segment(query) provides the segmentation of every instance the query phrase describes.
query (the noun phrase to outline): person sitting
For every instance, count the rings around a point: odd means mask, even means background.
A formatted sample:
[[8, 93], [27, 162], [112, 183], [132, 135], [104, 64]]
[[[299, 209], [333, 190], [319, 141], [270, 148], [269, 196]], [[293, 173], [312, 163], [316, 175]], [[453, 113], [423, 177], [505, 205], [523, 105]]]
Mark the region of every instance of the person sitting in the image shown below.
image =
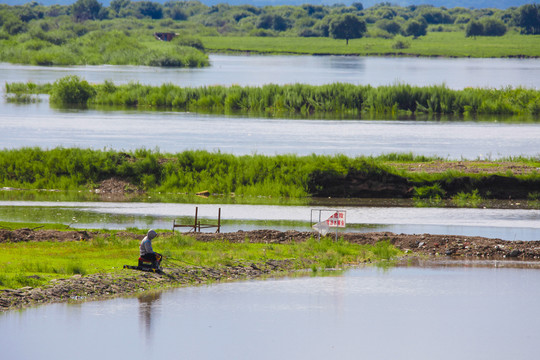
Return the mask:
[[153, 268], [159, 269], [162, 257], [162, 255], [153, 251], [152, 244], [152, 239], [156, 238], [159, 235], [155, 231], [151, 229], [143, 239], [140, 244], [140, 258], [147, 261], [151, 261]]

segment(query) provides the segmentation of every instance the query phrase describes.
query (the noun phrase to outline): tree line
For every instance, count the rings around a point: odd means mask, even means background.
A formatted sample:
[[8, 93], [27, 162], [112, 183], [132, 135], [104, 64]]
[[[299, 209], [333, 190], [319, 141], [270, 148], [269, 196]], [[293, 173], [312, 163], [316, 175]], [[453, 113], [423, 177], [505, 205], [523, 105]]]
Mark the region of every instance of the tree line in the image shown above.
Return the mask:
[[29, 31], [31, 35], [42, 32], [47, 33], [62, 28], [61, 23], [72, 22], [72, 30], [80, 37], [92, 29], [90, 23], [97, 21], [131, 19], [158, 19], [160, 28], [190, 32], [196, 35], [287, 36], [314, 37], [330, 37], [347, 40], [364, 36], [391, 38], [398, 34], [415, 37], [426, 35], [427, 31], [465, 31], [466, 36], [500, 36], [505, 34], [509, 28], [516, 28], [523, 34], [540, 34], [540, 4], [531, 4], [505, 9], [480, 9], [435, 7], [430, 5], [415, 5], [403, 7], [384, 2], [365, 9], [361, 2], [356, 2], [349, 6], [342, 4], [327, 5], [275, 6], [231, 5], [224, 3], [208, 6], [196, 0], [180, 1], [169, 1], [163, 4], [150, 1], [113, 0], [106, 7], [97, 0], [77, 0], [73, 5], [43, 6], [34, 1], [20, 6], [0, 5], [0, 40]]

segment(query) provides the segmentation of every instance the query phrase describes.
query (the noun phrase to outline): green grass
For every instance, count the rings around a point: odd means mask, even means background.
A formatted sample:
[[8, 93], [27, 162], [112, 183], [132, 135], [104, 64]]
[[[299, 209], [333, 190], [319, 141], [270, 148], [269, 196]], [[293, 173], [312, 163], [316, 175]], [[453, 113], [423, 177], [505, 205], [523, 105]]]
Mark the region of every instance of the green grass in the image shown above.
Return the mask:
[[[409, 164], [413, 162], [430, 162], [431, 158], [392, 154], [379, 157], [349, 157], [342, 155], [318, 155], [300, 156], [292, 154], [271, 156], [263, 155], [245, 155], [241, 156], [203, 151], [186, 151], [174, 154], [148, 150], [139, 150], [129, 153], [110, 150], [100, 150], [69, 148], [58, 148], [47, 150], [36, 148], [22, 148], [0, 150], [0, 186], [5, 187], [32, 189], [88, 190], [96, 188], [101, 181], [112, 178], [124, 179], [139, 188], [151, 192], [174, 193], [194, 193], [205, 190], [213, 194], [253, 196], [283, 197], [299, 199], [318, 194], [327, 186], [331, 187], [336, 181], [342, 181], [349, 175], [356, 176], [361, 175], [383, 183], [390, 173], [407, 180], [421, 192], [415, 194], [420, 198], [429, 198], [434, 191], [442, 197], [455, 195], [443, 192], [445, 185], [456, 179], [470, 177], [474, 190], [487, 175], [480, 173], [467, 173], [451, 170], [435, 173], [407, 172], [401, 164]], [[532, 193], [540, 178], [540, 172], [534, 171], [525, 175], [502, 173], [497, 175], [515, 178], [520, 181], [528, 181]], [[525, 164], [536, 168], [540, 167], [538, 158], [516, 158], [515, 164]], [[28, 201], [37, 194], [28, 193]], [[487, 162], [477, 164], [480, 170]], [[439, 184], [439, 189], [431, 188], [435, 183]], [[498, 160], [487, 163], [497, 166]]]
[[73, 229], [66, 229], [65, 225], [58, 223], [50, 223], [28, 222], [16, 222], [0, 221], [0, 229], [7, 230], [22, 229], [27, 228], [25, 229], [40, 230], [63, 230], [70, 231]]
[[248, 52], [278, 54], [325, 54], [348, 55], [406, 55], [429, 56], [464, 57], [540, 57], [540, 35], [522, 35], [512, 30], [502, 37], [486, 37], [466, 38], [463, 32], [430, 32], [425, 36], [410, 40], [410, 47], [405, 49], [395, 49], [391, 46], [397, 41], [394, 39], [370, 38], [352, 39], [347, 46], [344, 40], [339, 40], [328, 38], [280, 37], [259, 37], [205, 36], [201, 37], [205, 48], [212, 52]]
[[43, 284], [52, 279], [68, 277], [77, 274], [83, 275], [97, 273], [119, 271], [124, 263], [136, 261], [136, 252], [138, 244], [137, 240], [120, 241], [113, 237], [112, 239], [99, 238], [89, 242], [84, 241], [78, 242], [39, 242], [5, 243], [0, 244], [0, 287], [10, 287], [33, 286], [25, 283], [25, 279], [33, 279], [29, 282]]
[[[320, 269], [333, 268], [347, 264], [355, 264], [365, 261], [388, 260], [401, 253], [386, 241], [373, 246], [348, 243], [342, 239], [334, 241], [330, 238], [323, 238], [319, 241], [312, 238], [304, 242], [293, 242], [289, 244], [273, 244], [249, 243], [249, 239], [242, 243], [236, 243], [220, 240], [208, 242], [200, 242], [189, 236], [178, 234], [171, 237], [158, 237], [153, 243], [155, 250], [165, 255], [163, 267], [183, 267], [193, 265], [208, 267], [215, 267], [235, 265], [248, 265], [252, 263], [263, 263], [269, 260], [290, 260], [296, 269], [313, 268]], [[136, 265], [138, 254], [138, 240], [118, 237], [113, 233], [110, 237], [100, 236], [91, 241], [69, 242], [34, 242], [0, 243], [0, 288], [18, 288], [26, 286], [40, 286], [53, 279], [70, 277], [77, 274], [114, 273], [120, 272], [124, 264]]]
[[484, 199], [480, 196], [479, 192], [476, 189], [469, 193], [460, 192], [454, 196], [452, 197], [452, 201], [456, 206], [461, 207], [479, 207]]
[[[97, 29], [75, 38], [66, 31], [66, 37], [57, 41], [33, 38], [27, 34], [15, 36], [8, 40], [0, 40], [0, 61], [15, 63], [37, 65], [98, 65], [102, 64], [119, 65], [140, 65], [164, 67], [201, 67], [210, 65], [206, 54], [192, 47], [182, 45], [176, 42], [161, 42], [154, 39], [151, 31], [138, 30], [128, 31], [102, 29]], [[101, 26], [106, 27], [106, 21]]]
[[338, 83], [317, 86], [302, 84], [279, 85], [269, 84], [258, 87], [224, 86], [207, 86], [195, 88], [177, 86], [172, 84], [157, 86], [144, 85], [137, 83], [118, 85], [108, 82], [97, 85], [92, 85], [76, 76], [70, 76], [57, 80], [54, 84], [38, 86], [34, 84], [10, 83], [6, 84], [6, 92], [15, 91], [19, 94], [34, 93], [41, 90], [50, 94], [52, 103], [68, 106], [115, 106], [123, 108], [161, 109], [232, 114], [245, 114], [259, 116], [281, 116], [294, 115], [306, 118], [323, 116], [336, 118], [349, 117], [358, 118], [365, 114], [370, 116], [385, 114], [393, 116], [423, 114], [434, 115], [438, 114], [460, 116], [494, 115], [525, 116], [537, 122], [540, 117], [540, 91], [535, 89], [517, 88], [508, 87], [499, 89], [483, 88], [468, 88], [461, 90], [454, 90], [442, 85], [435, 85], [423, 87], [402, 84], [374, 87], [367, 85], [358, 85]]

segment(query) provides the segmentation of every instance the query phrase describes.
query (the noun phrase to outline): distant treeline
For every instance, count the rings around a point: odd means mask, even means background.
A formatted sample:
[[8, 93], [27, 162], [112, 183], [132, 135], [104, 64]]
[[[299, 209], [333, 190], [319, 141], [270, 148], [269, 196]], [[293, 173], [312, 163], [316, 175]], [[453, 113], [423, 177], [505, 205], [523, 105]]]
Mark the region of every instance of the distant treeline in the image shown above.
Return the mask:
[[490, 89], [486, 88], [468, 88], [461, 90], [450, 89], [443, 85], [421, 87], [402, 84], [375, 87], [368, 85], [357, 85], [342, 83], [316, 86], [303, 84], [285, 85], [264, 85], [259, 87], [223, 86], [209, 86], [194, 88], [166, 84], [159, 86], [142, 85], [138, 83], [116, 85], [107, 81], [103, 84], [92, 85], [76, 76], [68, 76], [58, 80], [53, 84], [38, 85], [30, 83], [6, 83], [6, 93], [25, 94], [41, 92], [50, 94], [50, 102], [63, 106], [111, 105], [125, 107], [156, 108], [165, 108], [183, 111], [229, 113], [241, 112], [256, 115], [346, 115], [358, 116], [363, 113], [386, 114], [415, 114], [419, 113], [465, 115], [524, 115], [536, 117], [540, 116], [540, 91], [535, 89], [515, 88]]
[[[204, 36], [311, 37], [329, 37], [346, 40], [365, 37], [390, 39], [396, 36], [407, 36], [415, 39], [431, 32], [459, 32], [467, 36], [502, 36], [510, 30], [526, 34], [540, 34], [540, 6], [536, 4], [524, 5], [518, 8], [500, 9], [440, 8], [424, 5], [402, 7], [385, 2], [365, 9], [361, 2], [355, 2], [350, 6], [340, 4], [330, 5], [272, 6], [258, 7], [251, 5], [234, 5], [222, 4], [208, 6], [196, 1], [169, 1], [164, 4], [148, 1], [112, 0], [109, 6], [104, 6], [96, 0], [77, 0], [74, 4], [44, 6], [35, 1], [21, 6], [0, 5], [0, 61], [41, 65], [90, 64], [129, 64], [159, 66], [204, 66], [208, 64], [203, 45], [197, 37]], [[156, 41], [153, 34], [157, 32], [171, 33], [177, 35], [170, 43]], [[408, 48], [410, 44], [398, 37], [397, 49]]]
[[[142, 149], [132, 152], [70, 148], [58, 148], [47, 150], [36, 148], [0, 150], [0, 186], [17, 188], [74, 190], [97, 188], [101, 181], [113, 178], [124, 180], [144, 190], [176, 194], [180, 192], [193, 194], [206, 189], [209, 193], [298, 198], [310, 196], [353, 197], [411, 197], [415, 196], [445, 198], [461, 192], [468, 193], [475, 191], [488, 198], [539, 198], [540, 174], [536, 172], [523, 176], [467, 174], [451, 171], [436, 174], [420, 173], [410, 173], [392, 167], [401, 162], [428, 162], [436, 159], [408, 154], [390, 154], [377, 157], [359, 157], [353, 158], [342, 155], [322, 155], [298, 156], [293, 154], [269, 156], [255, 154], [242, 156], [204, 151], [187, 151], [171, 154]], [[538, 166], [538, 159], [514, 159], [515, 162], [522, 162]]]
[[369, 36], [392, 36], [397, 33], [409, 33], [413, 22], [429, 25], [462, 25], [462, 27], [471, 21], [483, 21], [487, 19], [498, 22], [505, 27], [520, 27], [524, 33], [540, 33], [540, 19], [538, 19], [538, 5], [533, 3], [503, 10], [494, 8], [476, 9], [461, 7], [448, 8], [429, 5], [417, 5], [403, 6], [393, 5], [389, 2], [382, 2], [367, 8], [360, 2], [354, 2], [348, 6], [344, 4], [324, 5], [316, 5], [306, 4], [293, 6], [289, 5], [273, 6], [231, 5], [224, 3], [208, 6], [198, 1], [170, 1], [163, 3], [147, 1], [112, 0], [108, 7], [96, 0], [77, 0], [74, 4], [43, 6], [34, 1], [22, 6], [0, 6], [0, 22], [5, 32], [11, 35], [30, 31], [33, 35], [46, 34], [59, 29], [70, 30], [69, 26], [58, 24], [60, 19], [64, 24], [68, 18], [79, 25], [74, 28], [80, 33], [96, 30], [96, 25], [86, 21], [94, 21], [118, 19], [144, 19], [161, 20], [152, 27], [174, 31], [185, 30], [208, 34], [271, 36], [281, 34], [289, 36], [330, 36], [332, 31], [331, 24], [334, 19], [345, 14], [354, 15], [367, 24], [374, 24], [374, 29]]

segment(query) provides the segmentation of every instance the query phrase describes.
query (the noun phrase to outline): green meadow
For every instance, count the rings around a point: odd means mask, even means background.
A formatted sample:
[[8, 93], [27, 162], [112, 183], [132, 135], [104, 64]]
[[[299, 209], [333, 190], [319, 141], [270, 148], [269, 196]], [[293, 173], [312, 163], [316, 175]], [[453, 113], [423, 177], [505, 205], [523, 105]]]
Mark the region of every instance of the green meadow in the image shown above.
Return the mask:
[[[351, 39], [347, 46], [344, 40], [318, 37], [313, 38], [297, 37], [264, 37], [244, 36], [240, 37], [228, 36], [202, 36], [201, 39], [206, 49], [211, 52], [246, 52], [266, 54], [353, 55], [365, 56], [376, 55], [384, 55], [393, 56], [402, 55], [419, 56], [468, 57], [482, 58], [499, 57], [540, 57], [540, 35], [522, 35], [514, 31], [500, 37], [481, 36], [475, 37], [465, 37], [463, 32], [454, 32], [430, 32], [425, 36], [414, 38], [409, 38], [398, 36], [391, 39], [376, 37], [365, 37], [358, 39]], [[396, 41], [403, 41], [407, 48], [395, 49]]]
[[[401, 252], [384, 240], [374, 246], [349, 243], [341, 239], [326, 238], [280, 244], [250, 243], [249, 238], [240, 243], [218, 240], [207, 242], [201, 242], [185, 234], [177, 234], [168, 236], [161, 236], [153, 241], [154, 248], [164, 255], [163, 268], [196, 266], [216, 268], [233, 265], [248, 266], [252, 264], [264, 263], [269, 260], [289, 260], [293, 265], [293, 269], [304, 269], [308, 268], [314, 270], [339, 267], [345, 264], [356, 264], [367, 261], [391, 260]], [[52, 279], [65, 278], [78, 274], [83, 275], [101, 273], [113, 273], [119, 276], [124, 272], [123, 265], [137, 265], [139, 240], [129, 236], [104, 231], [91, 240], [63, 242], [50, 241], [38, 242], [8, 242], [0, 243], [0, 289], [42, 286]]]

